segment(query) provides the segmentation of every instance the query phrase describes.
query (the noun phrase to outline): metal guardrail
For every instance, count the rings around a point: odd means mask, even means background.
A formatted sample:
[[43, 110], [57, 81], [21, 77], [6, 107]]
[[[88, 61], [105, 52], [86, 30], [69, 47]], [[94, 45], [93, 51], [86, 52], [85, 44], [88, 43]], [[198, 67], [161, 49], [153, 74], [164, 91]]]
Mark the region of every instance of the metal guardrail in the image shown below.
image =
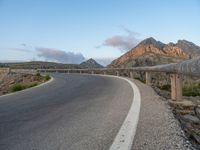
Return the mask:
[[200, 77], [200, 57], [192, 60], [188, 60], [178, 63], [168, 64], [164, 65], [160, 65], [149, 67], [137, 67], [132, 70], [142, 71], [157, 72], [177, 73], [178, 74], [193, 76]]
[[56, 71], [61, 72], [80, 71], [116, 71], [121, 71], [125, 70], [130, 71], [136, 71], [153, 72], [160, 72], [173, 73], [186, 75], [200, 77], [200, 58], [197, 58], [193, 60], [187, 60], [179, 63], [175, 63], [163, 65], [151, 66], [143, 67], [125, 68], [104, 68], [100, 69], [98, 68], [80, 69], [38, 69], [38, 71], [43, 71], [41, 72], [47, 71], [45, 72]]

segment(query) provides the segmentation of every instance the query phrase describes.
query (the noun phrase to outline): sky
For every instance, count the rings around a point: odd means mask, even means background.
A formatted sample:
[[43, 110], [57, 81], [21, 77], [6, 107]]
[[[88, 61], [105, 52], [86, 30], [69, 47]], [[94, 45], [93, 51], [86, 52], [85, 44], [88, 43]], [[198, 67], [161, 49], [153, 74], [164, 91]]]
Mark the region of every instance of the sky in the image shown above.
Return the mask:
[[167, 43], [172, 42], [176, 43], [180, 39], [184, 39], [200, 45], [200, 0], [194, 0], [121, 0], [0, 0], [0, 61], [30, 61], [34, 60], [51, 61], [65, 63], [79, 63], [87, 59], [92, 58], [96, 59], [101, 64], [106, 65], [116, 58], [120, 56], [138, 44], [142, 40], [149, 37], [153, 37], [157, 40]]

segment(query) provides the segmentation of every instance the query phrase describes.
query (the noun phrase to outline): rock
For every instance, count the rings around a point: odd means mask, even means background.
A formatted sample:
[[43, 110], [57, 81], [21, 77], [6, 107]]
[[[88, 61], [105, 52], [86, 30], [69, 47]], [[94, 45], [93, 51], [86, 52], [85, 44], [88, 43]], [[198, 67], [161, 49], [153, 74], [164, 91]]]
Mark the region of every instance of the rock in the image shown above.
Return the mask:
[[196, 107], [198, 108], [195, 108], [195, 112], [198, 118], [200, 119], [200, 107]]
[[200, 119], [196, 116], [188, 114], [184, 115], [183, 115], [182, 119], [186, 121], [192, 123], [190, 122], [195, 123], [199, 123], [200, 125]]
[[195, 111], [193, 110], [183, 110], [175, 109], [175, 113], [178, 115], [187, 115], [185, 114], [195, 115]]
[[176, 101], [170, 100], [169, 103], [171, 106], [177, 109], [182, 110], [194, 110], [194, 109], [196, 105], [191, 101], [186, 100], [182, 101]]

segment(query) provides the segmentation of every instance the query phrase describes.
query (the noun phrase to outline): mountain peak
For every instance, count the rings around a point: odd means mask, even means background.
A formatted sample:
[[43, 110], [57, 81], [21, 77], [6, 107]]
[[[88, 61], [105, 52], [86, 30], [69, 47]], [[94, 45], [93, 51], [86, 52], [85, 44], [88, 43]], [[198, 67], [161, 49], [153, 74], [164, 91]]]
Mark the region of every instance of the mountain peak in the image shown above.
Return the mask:
[[145, 39], [140, 43], [148, 44], [152, 44], [156, 42], [158, 42], [152, 37], [150, 37]]
[[83, 68], [103, 68], [103, 66], [96, 62], [94, 59], [91, 58], [81, 63], [80, 66]]
[[91, 58], [86, 61], [87, 62], [97, 62], [92, 58]]
[[150, 37], [142, 41], [139, 45], [151, 45], [151, 44], [155, 46], [155, 47], [162, 48], [166, 45], [165, 44], [159, 41], [158, 41], [152, 37]]

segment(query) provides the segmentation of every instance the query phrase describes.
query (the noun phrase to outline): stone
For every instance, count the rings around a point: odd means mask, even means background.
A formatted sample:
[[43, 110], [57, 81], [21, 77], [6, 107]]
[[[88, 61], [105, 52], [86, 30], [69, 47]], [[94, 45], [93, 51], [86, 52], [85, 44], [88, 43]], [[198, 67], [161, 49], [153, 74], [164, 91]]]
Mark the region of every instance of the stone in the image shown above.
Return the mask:
[[180, 115], [184, 115], [188, 114], [195, 115], [195, 111], [193, 110], [180, 110], [176, 109], [175, 112], [176, 114]]
[[195, 108], [195, 112], [198, 118], [200, 119], [200, 107], [196, 107], [198, 108]]
[[191, 101], [186, 100], [182, 101], [177, 101], [169, 100], [169, 104], [173, 107], [177, 108], [175, 109], [186, 110], [194, 110], [194, 109], [196, 105]]
[[188, 114], [185, 115], [184, 114], [182, 118], [184, 118], [182, 119], [188, 122], [196, 123], [200, 123], [200, 119], [196, 116]]

